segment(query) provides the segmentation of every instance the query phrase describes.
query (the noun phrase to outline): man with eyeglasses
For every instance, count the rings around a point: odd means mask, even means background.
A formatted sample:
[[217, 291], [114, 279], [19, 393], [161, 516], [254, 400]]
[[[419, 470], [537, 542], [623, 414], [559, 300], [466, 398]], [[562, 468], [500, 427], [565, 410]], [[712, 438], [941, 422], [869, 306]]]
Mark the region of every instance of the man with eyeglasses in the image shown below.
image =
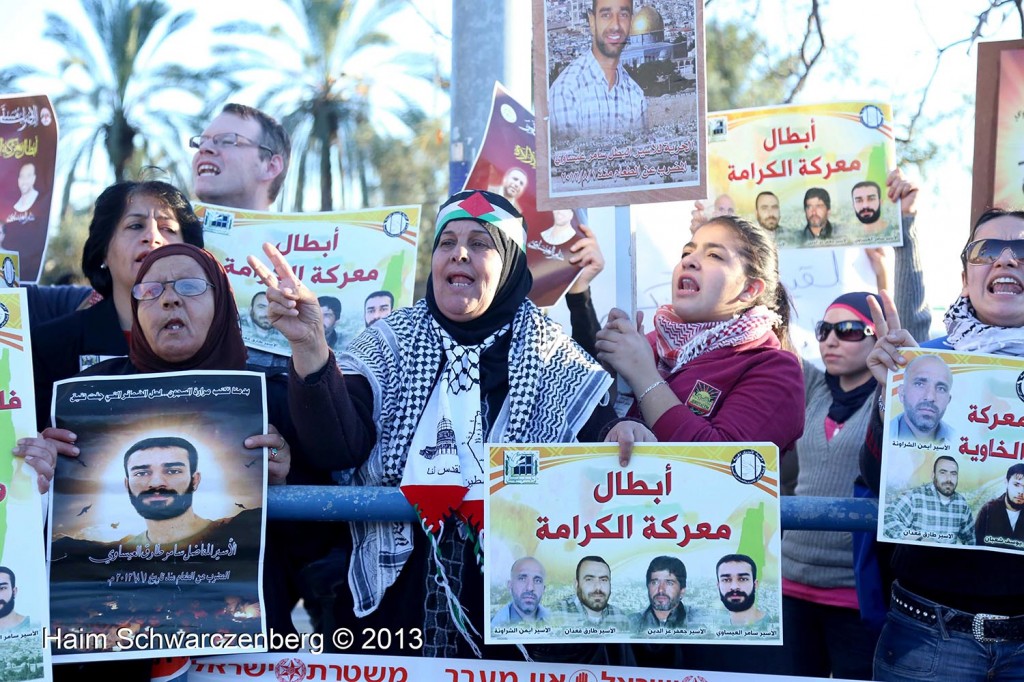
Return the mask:
[[923, 355], [915, 358], [909, 363], [897, 392], [904, 409], [903, 413], [892, 420], [890, 426], [890, 438], [927, 443], [942, 444], [953, 440], [954, 434], [949, 426], [941, 421], [951, 397], [952, 373], [942, 358], [934, 355]]
[[291, 145], [289, 135], [275, 119], [256, 108], [229, 102], [201, 134], [190, 139], [190, 145], [195, 151], [192, 164], [193, 193], [201, 202], [238, 209], [268, 211], [278, 195], [288, 170]]

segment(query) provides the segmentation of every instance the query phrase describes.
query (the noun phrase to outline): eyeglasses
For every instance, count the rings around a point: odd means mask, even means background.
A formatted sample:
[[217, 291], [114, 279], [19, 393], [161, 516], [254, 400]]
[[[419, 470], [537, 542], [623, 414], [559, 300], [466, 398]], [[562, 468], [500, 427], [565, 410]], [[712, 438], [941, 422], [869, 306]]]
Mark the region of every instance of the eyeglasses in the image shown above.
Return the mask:
[[1018, 239], [1009, 240], [995, 239], [978, 239], [967, 244], [961, 255], [962, 261], [973, 265], [984, 265], [991, 264], [998, 260], [1005, 249], [1010, 249], [1014, 260], [1024, 261], [1024, 240]]
[[858, 342], [863, 340], [869, 336], [874, 336], [874, 330], [864, 322], [856, 320], [849, 320], [836, 323], [830, 323], [821, 321], [816, 324], [815, 331], [816, 338], [820, 342], [825, 342], [830, 333], [834, 330], [837, 338], [841, 341], [854, 342]]
[[242, 135], [235, 133], [221, 133], [211, 136], [206, 136], [200, 135], [194, 136], [189, 139], [189, 146], [194, 149], [199, 149], [204, 142], [210, 142], [215, 148], [222, 148], [230, 146], [236, 147], [241, 146], [253, 146], [265, 151], [272, 155], [276, 154], [272, 149], [256, 142]]
[[182, 296], [193, 297], [201, 295], [214, 285], [200, 278], [184, 278], [176, 280], [161, 282], [142, 282], [133, 286], [131, 292], [134, 299], [140, 301], [154, 300], [161, 297], [167, 286], [171, 285], [176, 293]]

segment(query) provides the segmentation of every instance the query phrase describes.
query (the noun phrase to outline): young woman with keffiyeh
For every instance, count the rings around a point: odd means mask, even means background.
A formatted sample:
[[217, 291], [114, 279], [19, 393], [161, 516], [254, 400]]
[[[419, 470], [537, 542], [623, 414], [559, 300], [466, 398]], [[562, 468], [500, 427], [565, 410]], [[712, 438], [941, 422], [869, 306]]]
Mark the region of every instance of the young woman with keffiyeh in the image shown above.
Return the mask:
[[774, 441], [781, 452], [788, 450], [804, 430], [803, 381], [799, 358], [781, 346], [788, 333], [789, 300], [779, 280], [776, 248], [770, 235], [761, 227], [734, 216], [720, 216], [699, 227], [684, 248], [672, 278], [672, 303], [659, 308], [654, 317], [654, 330], [645, 338], [624, 312], [613, 308], [597, 340], [598, 358], [609, 365], [630, 385], [637, 399], [630, 413], [650, 426], [660, 442]]
[[[263, 245], [275, 272], [251, 256], [249, 261], [268, 287], [270, 320], [292, 343], [291, 406], [298, 428], [319, 434], [323, 450], [309, 453], [313, 464], [327, 471], [356, 467], [355, 483], [372, 486], [399, 486], [418, 511], [423, 532], [406, 523], [352, 522], [352, 547], [348, 580], [358, 627], [405, 628], [407, 638], [418, 630], [423, 648], [395, 644], [390, 653], [453, 657], [480, 655], [484, 588], [480, 569], [485, 442], [549, 442], [596, 441], [615, 415], [605, 399], [612, 378], [526, 298], [532, 284], [524, 249], [526, 229], [521, 215], [507, 200], [490, 192], [471, 190], [453, 195], [439, 210], [426, 298], [381, 320], [360, 334], [336, 364], [324, 340], [319, 304], [272, 245]], [[643, 425], [635, 423], [614, 430], [623, 443], [654, 439]]]

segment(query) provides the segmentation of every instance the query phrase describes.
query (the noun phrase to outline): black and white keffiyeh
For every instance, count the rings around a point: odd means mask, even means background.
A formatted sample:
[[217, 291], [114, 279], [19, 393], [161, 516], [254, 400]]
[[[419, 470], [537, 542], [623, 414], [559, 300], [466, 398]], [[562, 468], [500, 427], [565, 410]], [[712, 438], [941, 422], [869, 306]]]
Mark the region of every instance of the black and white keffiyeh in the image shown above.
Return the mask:
[[968, 297], [961, 296], [949, 308], [944, 317], [944, 321], [948, 335], [946, 341], [950, 346], [959, 351], [978, 352], [1019, 356], [1024, 354], [1024, 338], [1019, 327], [1003, 327], [986, 324], [977, 319], [975, 310]]

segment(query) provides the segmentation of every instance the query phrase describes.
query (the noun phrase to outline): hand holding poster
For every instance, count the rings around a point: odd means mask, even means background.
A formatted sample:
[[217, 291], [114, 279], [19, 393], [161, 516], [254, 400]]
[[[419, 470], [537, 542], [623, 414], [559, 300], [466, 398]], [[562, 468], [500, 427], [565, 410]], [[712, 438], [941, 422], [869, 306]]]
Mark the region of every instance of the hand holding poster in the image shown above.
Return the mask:
[[50, 524], [50, 607], [55, 656], [65, 661], [223, 653], [226, 646], [238, 652], [267, 650], [262, 591], [262, 536], [265, 522], [266, 462], [261, 451], [244, 448], [243, 440], [267, 430], [264, 375], [245, 372], [197, 372], [117, 377], [83, 377], [57, 382], [54, 394], [54, 424], [77, 433], [78, 457], [61, 457], [53, 485]]
[[517, 642], [640, 641], [781, 644], [780, 524], [777, 481], [778, 449], [772, 444], [657, 444], [636, 444], [629, 468], [619, 467], [616, 445], [489, 445], [491, 486], [486, 511], [485, 608], [491, 623], [485, 635], [488, 643]]
[[877, 538], [883, 541], [1011, 552], [1024, 552], [1024, 525], [1019, 519], [1024, 499], [1024, 360], [1002, 355], [945, 352], [911, 348], [900, 351], [909, 361], [901, 371], [890, 372], [886, 392], [880, 509], [882, 519]]
[[717, 112], [709, 115], [708, 182], [711, 215], [735, 214], [757, 222], [776, 235], [778, 247], [810, 248], [861, 245], [902, 245], [899, 204], [888, 201], [885, 190], [887, 175], [896, 165], [891, 106], [870, 101], [811, 105], [798, 105]]
[[[0, 234], [0, 249], [19, 253], [20, 282], [37, 282], [44, 259], [54, 183], [58, 130], [55, 116], [48, 97], [44, 95], [5, 95], [0, 98]], [[4, 280], [9, 280], [5, 271]]]
[[260, 284], [245, 259], [251, 254], [263, 258], [261, 246], [265, 241], [274, 244], [289, 261], [297, 277], [319, 297], [328, 344], [336, 352], [340, 352], [365, 328], [394, 309], [412, 305], [420, 214], [420, 206], [399, 206], [330, 213], [280, 213], [245, 211], [197, 203], [196, 212], [204, 221], [204, 245], [224, 266], [231, 282], [239, 312], [243, 339], [248, 347], [280, 355], [290, 355], [288, 341], [270, 324], [265, 286]]
[[51, 675], [49, 650], [40, 646], [44, 630], [48, 625], [46, 595], [45, 552], [41, 500], [36, 484], [36, 473], [22, 458], [14, 457], [12, 451], [19, 439], [36, 436], [32, 363], [25, 290], [8, 290], [0, 293], [0, 568], [0, 678], [7, 680], [49, 680]]

